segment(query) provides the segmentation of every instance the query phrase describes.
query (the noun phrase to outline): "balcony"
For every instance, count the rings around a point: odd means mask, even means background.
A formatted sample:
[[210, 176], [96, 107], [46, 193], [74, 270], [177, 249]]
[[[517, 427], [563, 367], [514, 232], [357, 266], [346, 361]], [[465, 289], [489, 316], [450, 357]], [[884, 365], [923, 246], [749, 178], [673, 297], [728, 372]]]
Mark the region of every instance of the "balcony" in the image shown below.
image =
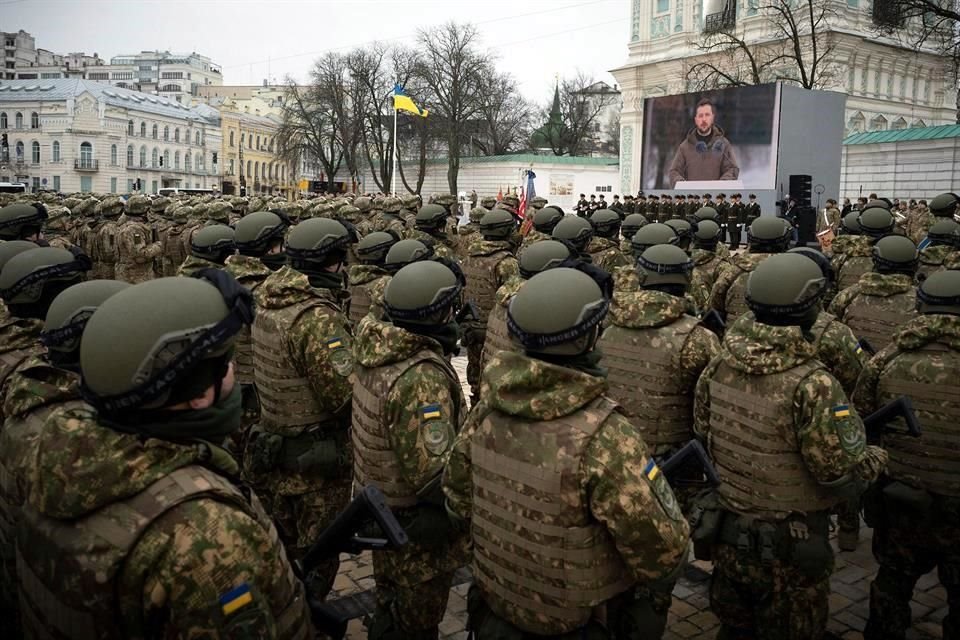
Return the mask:
[[99, 170], [99, 161], [94, 159], [75, 159], [74, 164], [74, 168], [76, 171], [91, 172], [95, 172]]
[[736, 24], [736, 5], [732, 3], [728, 3], [721, 12], [705, 15], [704, 22], [703, 33], [720, 33], [735, 28]]

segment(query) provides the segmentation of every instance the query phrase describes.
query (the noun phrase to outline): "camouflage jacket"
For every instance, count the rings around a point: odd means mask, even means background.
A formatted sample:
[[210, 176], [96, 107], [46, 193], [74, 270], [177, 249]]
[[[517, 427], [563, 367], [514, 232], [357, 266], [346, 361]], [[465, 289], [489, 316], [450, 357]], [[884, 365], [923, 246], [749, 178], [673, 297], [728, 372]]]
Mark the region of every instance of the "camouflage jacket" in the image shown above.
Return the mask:
[[694, 249], [691, 255], [693, 267], [689, 289], [689, 295], [694, 301], [698, 309], [704, 310], [708, 308], [711, 292], [721, 270], [728, 263], [715, 252], [702, 249]]
[[191, 277], [201, 270], [209, 268], [218, 269], [223, 269], [225, 266], [198, 256], [189, 255], [179, 267], [176, 275], [179, 276]]
[[[46, 588], [78, 609], [89, 601], [113, 599], [114, 623], [126, 637], [284, 638], [308, 639], [311, 625], [302, 586], [296, 579], [274, 528], [253, 498], [249, 512], [215, 496], [201, 496], [170, 508], [143, 533], [130, 550], [113, 578], [112, 593], [86, 591], [79, 588], [81, 578], [75, 562], [56, 562], [56, 582], [46, 582]], [[57, 413], [46, 424], [37, 448], [36, 464], [31, 465], [27, 506], [43, 520], [60, 526], [85, 520], [116, 504], [129, 501], [172, 472], [189, 467], [202, 467], [225, 479], [236, 477], [240, 469], [225, 451], [205, 443], [182, 444], [120, 433], [99, 425], [92, 410], [83, 408]], [[37, 548], [24, 553], [28, 561], [61, 557], [67, 547], [53, 547], [49, 538], [40, 535]], [[278, 632], [279, 615], [286, 610], [289, 617], [284, 634]], [[232, 600], [238, 588], [251, 594], [250, 599]], [[31, 536], [30, 520], [23, 525], [22, 536]], [[131, 526], [114, 521], [112, 527]]]
[[[743, 287], [745, 293], [746, 279], [753, 270], [765, 259], [772, 254], [762, 253], [743, 253], [733, 255], [718, 270], [715, 282], [711, 290], [708, 307], [722, 313], [729, 314], [728, 303], [728, 295], [734, 287]], [[743, 282], [737, 282], [742, 278]]]
[[385, 286], [377, 286], [389, 282], [391, 275], [382, 267], [375, 265], [358, 264], [350, 266], [348, 278], [348, 285], [352, 295], [358, 288], [363, 288], [370, 301], [369, 312], [378, 318], [382, 317], [383, 311], [383, 295], [385, 291]]
[[594, 237], [587, 246], [586, 253], [590, 254], [592, 261], [594, 265], [608, 272], [612, 272], [618, 267], [627, 266], [631, 266], [632, 262], [627, 256], [622, 253], [616, 241], [608, 238]]
[[459, 259], [455, 247], [451, 245], [447, 236], [436, 236], [417, 229], [411, 229], [407, 234], [407, 238], [417, 240], [433, 248], [435, 256], [456, 261]]
[[118, 234], [118, 260], [116, 268], [116, 278], [132, 283], [136, 283], [151, 279], [154, 274], [154, 261], [162, 256], [162, 246], [160, 242], [153, 239], [153, 230], [143, 221], [131, 218], [120, 227]]
[[[666, 578], [686, 558], [689, 530], [669, 486], [649, 480], [646, 471], [652, 459], [645, 443], [634, 425], [621, 412], [613, 412], [597, 430], [585, 451], [576, 484], [589, 504], [592, 517], [607, 529], [632, 577], [642, 583]], [[472, 409], [455, 444], [444, 474], [444, 490], [449, 511], [466, 521], [471, 518], [474, 489], [470, 445], [474, 433], [489, 412], [496, 412], [509, 418], [530, 423], [553, 420], [579, 412], [588, 404], [603, 395], [607, 385], [603, 378], [510, 352], [499, 352], [489, 363], [483, 374], [483, 401]]]
[[533, 244], [542, 240], [548, 240], [552, 239], [550, 235], [541, 232], [532, 227], [527, 234], [523, 238], [521, 246], [521, 250]]
[[[873, 272], [868, 272], [861, 277], [858, 283], [840, 291], [832, 301], [829, 308], [830, 313], [852, 328], [859, 338], [869, 338], [874, 348], [879, 350], [886, 346], [892, 338], [892, 331], [888, 331], [889, 325], [896, 326], [901, 325], [915, 315], [916, 299], [916, 291], [913, 279], [909, 276], [898, 274], [886, 275]], [[873, 318], [866, 318], [864, 314], [869, 314]]]
[[936, 222], [936, 217], [925, 207], [922, 208], [918, 208], [909, 212], [905, 227], [905, 234], [918, 245], [927, 235], [929, 228]]
[[920, 260], [918, 270], [918, 280], [924, 279], [934, 272], [949, 269], [955, 269], [960, 268], [960, 250], [950, 246], [940, 245], [935, 246], [929, 246], [920, 252]]
[[[5, 398], [8, 392], [7, 387], [11, 380], [11, 375], [22, 366], [28, 357], [43, 353], [44, 349], [40, 342], [40, 336], [43, 326], [43, 321], [26, 318], [19, 318], [7, 315], [0, 327], [0, 403]], [[0, 412], [0, 425], [5, 420], [6, 415]]]
[[273, 273], [258, 257], [247, 256], [239, 254], [228, 256], [222, 269], [232, 275], [238, 282], [252, 291], [255, 291], [265, 279]]

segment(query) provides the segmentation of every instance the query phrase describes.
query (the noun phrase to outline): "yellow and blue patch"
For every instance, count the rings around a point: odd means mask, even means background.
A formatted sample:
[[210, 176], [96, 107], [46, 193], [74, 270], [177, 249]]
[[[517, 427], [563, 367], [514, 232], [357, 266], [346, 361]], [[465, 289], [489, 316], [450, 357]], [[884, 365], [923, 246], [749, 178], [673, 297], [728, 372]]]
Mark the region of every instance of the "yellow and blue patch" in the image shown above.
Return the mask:
[[229, 616], [253, 601], [253, 597], [248, 583], [244, 583], [220, 596], [219, 600], [224, 615]]
[[850, 413], [849, 405], [838, 405], [833, 408], [833, 412], [834, 418], [844, 418], [849, 417]]
[[432, 404], [421, 407], [421, 415], [423, 420], [440, 419], [441, 417], [441, 408], [439, 404]]
[[343, 347], [342, 341], [340, 337], [335, 337], [327, 341], [327, 348], [331, 350], [336, 349]]
[[660, 473], [660, 470], [655, 461], [652, 458], [645, 467], [643, 472], [649, 481], [655, 480]]
[[862, 346], [860, 342], [857, 342], [856, 347], [856, 353], [857, 355], [861, 355], [863, 354], [863, 350]]

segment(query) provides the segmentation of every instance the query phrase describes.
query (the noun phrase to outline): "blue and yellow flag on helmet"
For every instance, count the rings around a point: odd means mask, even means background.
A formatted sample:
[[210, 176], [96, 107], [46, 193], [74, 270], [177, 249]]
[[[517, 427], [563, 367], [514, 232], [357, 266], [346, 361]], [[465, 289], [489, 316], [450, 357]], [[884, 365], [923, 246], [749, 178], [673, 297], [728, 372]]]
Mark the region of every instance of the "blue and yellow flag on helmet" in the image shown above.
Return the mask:
[[395, 85], [394, 94], [394, 109], [409, 112], [422, 117], [428, 117], [428, 110], [419, 108], [409, 96], [405, 95], [403, 87], [399, 85]]

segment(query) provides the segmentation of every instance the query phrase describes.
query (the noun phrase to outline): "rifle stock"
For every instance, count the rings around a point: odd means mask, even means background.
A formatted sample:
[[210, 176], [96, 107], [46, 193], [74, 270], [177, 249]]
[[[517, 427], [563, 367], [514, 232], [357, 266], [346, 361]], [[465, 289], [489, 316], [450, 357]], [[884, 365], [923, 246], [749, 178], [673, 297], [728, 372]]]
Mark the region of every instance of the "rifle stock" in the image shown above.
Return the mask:
[[[871, 440], [876, 440], [886, 432], [906, 434], [915, 437], [920, 437], [922, 433], [920, 423], [913, 409], [911, 399], [907, 396], [901, 396], [886, 404], [873, 413], [863, 419], [864, 426], [868, 436]], [[904, 418], [907, 428], [906, 432], [890, 427], [889, 423], [900, 417]]]
[[697, 467], [702, 470], [710, 485], [715, 486], [720, 484], [720, 477], [699, 440], [692, 440], [657, 465], [672, 485], [678, 481], [684, 481], [676, 476], [680, 470], [685, 467], [688, 459], [692, 458], [697, 463]]

